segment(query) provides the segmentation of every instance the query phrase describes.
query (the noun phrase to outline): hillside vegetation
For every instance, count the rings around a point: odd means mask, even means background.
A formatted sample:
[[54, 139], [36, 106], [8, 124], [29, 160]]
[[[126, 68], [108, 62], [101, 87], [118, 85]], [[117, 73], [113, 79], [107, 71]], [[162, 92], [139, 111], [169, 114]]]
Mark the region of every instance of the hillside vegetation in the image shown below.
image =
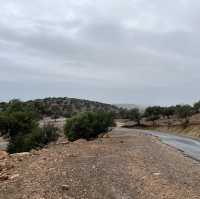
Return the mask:
[[123, 115], [122, 113], [124, 119], [128, 119], [132, 121], [131, 123], [130, 121], [125, 124], [125, 127], [136, 127], [141, 128], [152, 129], [169, 132], [173, 132], [185, 134], [195, 137], [200, 137], [200, 101], [193, 104], [195, 105], [192, 106], [187, 104], [183, 104], [174, 106], [163, 107], [159, 106], [154, 106], [148, 107], [142, 112], [137, 109], [125, 110], [124, 109]]
[[[22, 102], [23, 106], [28, 107], [28, 108], [33, 110], [40, 118], [47, 117], [57, 118], [60, 117], [71, 117], [81, 112], [99, 112], [97, 111], [111, 112], [115, 113], [119, 112], [119, 108], [115, 106], [108, 104], [97, 102], [87, 100], [64, 97], [60, 97], [58, 98], [52, 97], [54, 98], [49, 98], [32, 100], [24, 102]], [[7, 103], [5, 102], [0, 102], [0, 110], [4, 110], [14, 101], [16, 102], [20, 100], [13, 100]]]
[[66, 120], [65, 129], [65, 134], [71, 142], [81, 138], [88, 140], [92, 139], [93, 138], [97, 138], [101, 133], [105, 133], [108, 132], [109, 128], [110, 127], [114, 126], [114, 123], [112, 115], [108, 113], [102, 112], [85, 112], [87, 113], [83, 113]]
[[47, 98], [43, 100], [37, 100], [25, 102], [21, 102], [20, 100], [13, 100], [7, 103], [1, 103], [0, 118], [0, 136], [5, 136], [9, 142], [8, 146], [7, 151], [11, 153], [29, 151], [32, 149], [40, 148], [48, 144], [49, 142], [56, 141], [59, 135], [59, 131], [63, 131], [63, 126], [59, 129], [56, 128], [55, 123], [50, 123], [48, 122], [41, 125], [41, 119], [48, 117], [53, 117], [54, 119], [60, 117], [66, 117], [67, 119], [65, 129], [65, 133], [69, 140], [72, 141], [82, 138], [87, 139], [96, 138], [99, 134], [104, 133], [108, 131], [109, 127], [113, 125], [113, 116], [119, 112], [117, 108], [111, 105], [88, 101], [86, 100], [81, 100], [65, 98]]

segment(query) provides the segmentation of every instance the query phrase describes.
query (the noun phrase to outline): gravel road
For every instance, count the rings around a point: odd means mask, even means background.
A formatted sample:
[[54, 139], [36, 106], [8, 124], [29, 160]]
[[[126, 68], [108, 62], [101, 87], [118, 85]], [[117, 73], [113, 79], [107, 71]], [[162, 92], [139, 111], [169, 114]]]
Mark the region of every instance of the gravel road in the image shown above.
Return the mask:
[[184, 156], [180, 151], [161, 143], [158, 139], [133, 130], [133, 135], [129, 136], [123, 133], [122, 129], [116, 128], [104, 138], [100, 138], [90, 142], [82, 141], [67, 144], [62, 142], [50, 145], [47, 149], [43, 150], [19, 157], [16, 156], [7, 158], [4, 162], [1, 162], [2, 166], [9, 165], [8, 169], [0, 169], [0, 172], [7, 173], [9, 179], [0, 181], [0, 199], [73, 199], [165, 199], [200, 199], [200, 164], [194, 160]]

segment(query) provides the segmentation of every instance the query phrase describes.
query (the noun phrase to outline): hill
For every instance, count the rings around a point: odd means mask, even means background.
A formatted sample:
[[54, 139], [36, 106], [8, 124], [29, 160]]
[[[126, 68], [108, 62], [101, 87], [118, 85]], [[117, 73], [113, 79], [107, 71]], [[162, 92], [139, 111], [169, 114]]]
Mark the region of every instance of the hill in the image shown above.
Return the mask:
[[[70, 117], [80, 112], [93, 111], [98, 111], [115, 112], [115, 113], [119, 111], [119, 109], [115, 106], [108, 104], [93, 101], [81, 99], [72, 98], [64, 97], [48, 97], [50, 98], [40, 99], [31, 100], [23, 102], [22, 102], [24, 106], [31, 107], [35, 112], [39, 114], [40, 117], [50, 117], [54, 118], [63, 117]], [[0, 110], [5, 109], [9, 103], [12, 103], [12, 101], [8, 103], [4, 102], [0, 102]]]
[[132, 109], [137, 108], [141, 110], [145, 110], [146, 107], [141, 105], [131, 104], [115, 104], [115, 106], [117, 106], [119, 108], [127, 109], [128, 110]]

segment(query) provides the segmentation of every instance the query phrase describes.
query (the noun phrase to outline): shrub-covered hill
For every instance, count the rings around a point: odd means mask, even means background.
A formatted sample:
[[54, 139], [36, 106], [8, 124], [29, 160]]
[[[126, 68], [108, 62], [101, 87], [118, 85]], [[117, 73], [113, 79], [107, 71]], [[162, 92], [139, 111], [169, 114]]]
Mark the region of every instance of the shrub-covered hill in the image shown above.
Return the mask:
[[[101, 111], [111, 112], [118, 113], [120, 109], [115, 106], [108, 104], [92, 101], [87, 100], [79, 99], [64, 97], [51, 97], [53, 98], [49, 98], [32, 100], [24, 102], [19, 102], [21, 103], [26, 107], [31, 108], [41, 117], [50, 117], [54, 118], [59, 117], [70, 117], [76, 114], [76, 113], [92, 111], [92, 112]], [[17, 100], [13, 100], [9, 102], [1, 102], [0, 105], [0, 110], [5, 110], [8, 105], [14, 101], [18, 101]]]

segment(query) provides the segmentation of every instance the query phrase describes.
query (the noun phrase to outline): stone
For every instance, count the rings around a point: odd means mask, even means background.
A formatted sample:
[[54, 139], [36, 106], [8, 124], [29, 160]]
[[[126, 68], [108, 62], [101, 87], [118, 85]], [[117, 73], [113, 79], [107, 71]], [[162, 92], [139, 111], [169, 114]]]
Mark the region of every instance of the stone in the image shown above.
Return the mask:
[[33, 149], [32, 151], [31, 149], [31, 154], [34, 155], [40, 155], [40, 152], [37, 150]]
[[15, 155], [20, 157], [25, 156], [29, 156], [30, 154], [30, 152], [24, 152], [20, 153], [16, 153]]
[[87, 143], [87, 140], [83, 139], [79, 139], [73, 142], [77, 144], [82, 144]]
[[61, 186], [62, 190], [69, 190], [69, 185], [63, 185]]
[[64, 142], [60, 142], [60, 144], [65, 145], [71, 143], [68, 141], [62, 141]]
[[5, 175], [0, 176], [0, 181], [5, 181], [9, 179], [9, 176], [5, 174]]
[[6, 162], [0, 162], [0, 171], [1, 171], [6, 168]]
[[22, 158], [28, 156], [32, 155], [31, 154], [30, 152], [23, 152], [21, 153], [17, 153], [11, 154], [11, 157]]
[[0, 160], [6, 159], [8, 157], [8, 153], [5, 151], [0, 151]]
[[18, 175], [20, 174], [16, 174], [14, 175], [13, 175], [9, 178], [12, 180], [20, 176]]
[[106, 134], [102, 137], [105, 138], [110, 138], [109, 134]]
[[159, 173], [153, 173], [154, 176], [158, 176], [162, 174]]
[[77, 154], [67, 154], [68, 157], [77, 157], [79, 155]]

